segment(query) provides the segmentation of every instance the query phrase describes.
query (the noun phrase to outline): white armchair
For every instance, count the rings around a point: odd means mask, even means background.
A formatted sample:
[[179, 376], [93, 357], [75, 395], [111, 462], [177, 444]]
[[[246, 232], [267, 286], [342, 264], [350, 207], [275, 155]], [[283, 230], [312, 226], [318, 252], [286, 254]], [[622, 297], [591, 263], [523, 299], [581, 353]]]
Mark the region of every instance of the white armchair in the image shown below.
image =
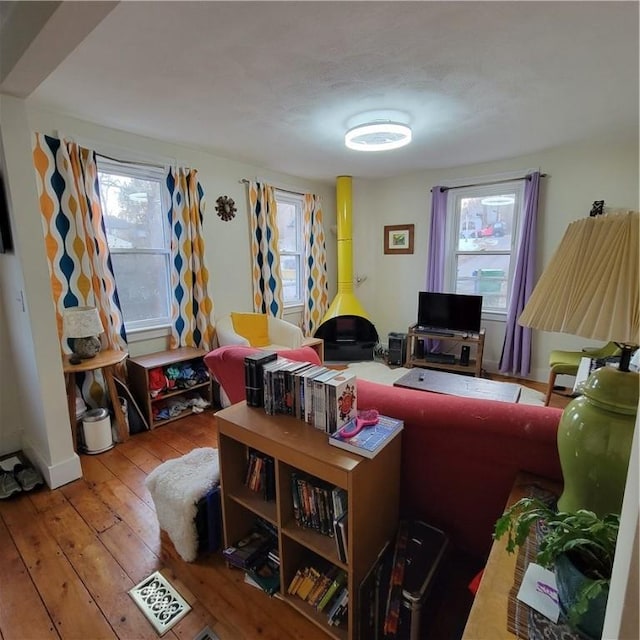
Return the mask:
[[[295, 325], [282, 319], [269, 316], [267, 316], [267, 322], [269, 338], [269, 344], [259, 348], [270, 349], [293, 349], [301, 347], [303, 339], [303, 333], [301, 329]], [[226, 315], [216, 321], [216, 332], [219, 346], [236, 345], [251, 346], [249, 340], [235, 331], [231, 315]], [[257, 316], [261, 314], [254, 314]]]

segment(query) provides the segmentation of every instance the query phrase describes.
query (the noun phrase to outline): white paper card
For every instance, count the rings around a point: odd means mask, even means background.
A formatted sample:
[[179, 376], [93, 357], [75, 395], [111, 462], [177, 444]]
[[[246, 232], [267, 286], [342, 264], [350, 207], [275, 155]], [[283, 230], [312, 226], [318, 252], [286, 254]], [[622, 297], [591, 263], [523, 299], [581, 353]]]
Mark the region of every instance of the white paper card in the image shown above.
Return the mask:
[[517, 599], [530, 606], [557, 624], [560, 612], [556, 582], [554, 573], [534, 563], [530, 563], [523, 578], [519, 591], [517, 595]]

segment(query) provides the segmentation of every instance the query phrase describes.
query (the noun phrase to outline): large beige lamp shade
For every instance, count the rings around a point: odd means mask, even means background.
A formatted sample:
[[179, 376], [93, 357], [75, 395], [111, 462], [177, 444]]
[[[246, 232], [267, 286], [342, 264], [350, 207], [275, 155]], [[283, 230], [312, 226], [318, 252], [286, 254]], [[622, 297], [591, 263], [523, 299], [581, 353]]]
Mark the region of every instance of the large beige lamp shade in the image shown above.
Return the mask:
[[624, 491], [638, 404], [640, 377], [629, 369], [630, 355], [640, 342], [639, 241], [640, 215], [637, 211], [585, 218], [572, 223], [568, 228], [557, 250], [541, 277], [519, 319], [520, 324], [539, 330], [565, 333], [619, 344], [623, 350], [619, 368], [603, 367], [593, 372], [583, 387], [583, 394], [571, 401], [564, 411], [558, 429], [558, 448], [564, 479], [564, 491], [558, 503], [559, 509], [572, 512], [582, 508], [592, 510], [602, 517], [608, 513], [620, 513]]
[[519, 320], [519, 324], [544, 331], [561, 332], [593, 339], [638, 345], [640, 329], [640, 304], [638, 246], [640, 215], [637, 211], [623, 214], [612, 214], [586, 218], [571, 223], [549, 264], [540, 278]]

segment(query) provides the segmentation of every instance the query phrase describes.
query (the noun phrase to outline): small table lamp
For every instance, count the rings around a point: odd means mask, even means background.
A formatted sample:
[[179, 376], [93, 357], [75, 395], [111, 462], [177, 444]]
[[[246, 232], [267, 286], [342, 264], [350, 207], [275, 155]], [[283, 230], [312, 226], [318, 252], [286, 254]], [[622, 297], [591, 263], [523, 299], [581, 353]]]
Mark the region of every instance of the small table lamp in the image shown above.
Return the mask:
[[557, 250], [539, 280], [519, 319], [521, 325], [544, 331], [562, 332], [607, 342], [614, 341], [623, 349], [619, 368], [603, 367], [593, 372], [583, 387], [583, 395], [571, 401], [564, 410], [558, 429], [558, 448], [564, 479], [564, 490], [557, 507], [563, 511], [591, 510], [600, 516], [621, 511], [639, 397], [640, 375], [629, 370], [630, 357], [639, 344], [640, 287], [638, 275], [640, 212], [628, 212], [620, 214], [606, 214], [575, 221], [568, 228]]
[[75, 357], [81, 359], [86, 359], [94, 357], [101, 349], [101, 343], [98, 336], [104, 331], [97, 309], [94, 307], [74, 307], [66, 309], [63, 313], [63, 335], [69, 339], [70, 346]]

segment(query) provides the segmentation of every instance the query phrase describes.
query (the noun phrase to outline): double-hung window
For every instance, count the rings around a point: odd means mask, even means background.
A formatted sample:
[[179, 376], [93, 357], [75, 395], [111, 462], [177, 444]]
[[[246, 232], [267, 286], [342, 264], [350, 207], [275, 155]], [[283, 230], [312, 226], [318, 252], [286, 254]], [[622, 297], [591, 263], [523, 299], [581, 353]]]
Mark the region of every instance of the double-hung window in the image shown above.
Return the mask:
[[170, 325], [171, 304], [170, 295], [170, 236], [166, 213], [169, 207], [165, 170], [159, 167], [115, 162], [98, 157], [98, 173], [101, 202], [113, 268], [126, 329], [132, 331]]
[[277, 222], [279, 237], [279, 251], [283, 289], [283, 301], [285, 308], [303, 304], [304, 251], [303, 246], [303, 196], [280, 190], [276, 190], [275, 195], [277, 206]]
[[500, 318], [506, 315], [515, 266], [519, 227], [524, 197], [523, 180], [475, 187], [452, 188], [448, 199], [447, 232], [449, 250], [445, 273], [446, 289], [458, 294], [483, 295], [483, 312]]

